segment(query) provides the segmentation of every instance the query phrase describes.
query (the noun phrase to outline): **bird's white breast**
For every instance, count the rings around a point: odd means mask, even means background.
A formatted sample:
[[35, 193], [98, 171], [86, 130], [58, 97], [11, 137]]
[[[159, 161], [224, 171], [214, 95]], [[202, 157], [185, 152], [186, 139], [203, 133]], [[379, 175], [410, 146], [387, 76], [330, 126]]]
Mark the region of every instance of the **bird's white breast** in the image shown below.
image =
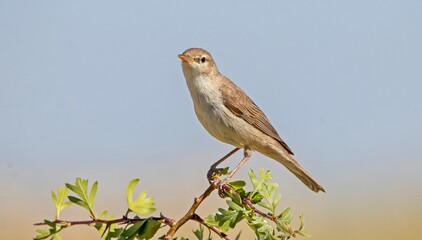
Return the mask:
[[233, 119], [229, 119], [229, 117], [233, 118], [232, 114], [224, 105], [222, 94], [220, 90], [219, 81], [216, 79], [210, 79], [207, 75], [197, 74], [184, 68], [184, 72], [189, 90], [192, 98], [196, 115], [198, 119], [207, 131], [213, 136], [221, 141], [231, 144], [238, 147], [242, 147], [244, 145], [239, 140], [235, 128]]

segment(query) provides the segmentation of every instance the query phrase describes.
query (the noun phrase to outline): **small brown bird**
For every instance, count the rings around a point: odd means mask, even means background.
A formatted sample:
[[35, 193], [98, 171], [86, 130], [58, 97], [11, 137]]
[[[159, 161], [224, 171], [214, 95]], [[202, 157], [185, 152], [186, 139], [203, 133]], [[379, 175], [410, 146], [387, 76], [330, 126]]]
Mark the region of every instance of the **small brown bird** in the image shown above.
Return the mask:
[[227, 155], [227, 157], [233, 153], [239, 148], [244, 148], [244, 158], [241, 162], [235, 169], [232, 174], [251, 156], [253, 150], [257, 151], [273, 159], [282, 164], [312, 190], [316, 192], [321, 191], [325, 192], [324, 188], [315, 181], [300, 165], [293, 157], [293, 153], [287, 144], [283, 141], [266, 116], [256, 104], [236, 85], [229, 79], [219, 72], [215, 62], [210, 53], [203, 49], [197, 48], [190, 48], [178, 56], [182, 61], [182, 68], [193, 102], [195, 112], [197, 117], [206, 130], [213, 136], [219, 140], [237, 147], [238, 148]]

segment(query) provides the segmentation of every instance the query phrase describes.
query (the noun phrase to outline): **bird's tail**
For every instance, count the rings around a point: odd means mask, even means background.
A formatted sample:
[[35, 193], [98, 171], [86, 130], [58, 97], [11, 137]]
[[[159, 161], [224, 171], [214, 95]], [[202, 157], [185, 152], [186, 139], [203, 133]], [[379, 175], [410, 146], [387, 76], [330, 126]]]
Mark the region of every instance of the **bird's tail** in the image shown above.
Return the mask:
[[279, 151], [276, 152], [278, 152], [277, 156], [270, 156], [278, 162], [282, 164], [291, 172], [298, 178], [309, 188], [313, 191], [315, 192], [319, 192], [320, 191], [325, 192], [325, 189], [313, 179], [311, 175], [295, 160], [293, 156], [288, 153], [284, 151], [281, 155]]
[[291, 157], [290, 159], [282, 161], [283, 162], [279, 161], [281, 163], [291, 172], [298, 178], [309, 188], [313, 191], [315, 192], [319, 192], [320, 191], [325, 192], [325, 189], [312, 178], [312, 176], [304, 170], [296, 160]]

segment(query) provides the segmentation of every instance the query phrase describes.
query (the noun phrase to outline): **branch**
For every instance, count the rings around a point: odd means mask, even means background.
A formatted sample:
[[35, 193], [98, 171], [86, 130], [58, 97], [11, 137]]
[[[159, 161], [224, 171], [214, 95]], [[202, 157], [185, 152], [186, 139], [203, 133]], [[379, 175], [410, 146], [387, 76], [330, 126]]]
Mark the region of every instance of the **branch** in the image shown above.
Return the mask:
[[[57, 219], [52, 223], [61, 224], [66, 224], [67, 226], [82, 225], [89, 225], [93, 224], [98, 223], [106, 224], [108, 226], [114, 224], [125, 224], [129, 223], [129, 224], [147, 220], [147, 219], [151, 219], [156, 221], [160, 221], [169, 226], [171, 226], [174, 224], [175, 220], [166, 217], [162, 217], [140, 218], [129, 218], [125, 216], [121, 217], [123, 218], [117, 219], [108, 220], [100, 219], [96, 219], [81, 221], [70, 221]], [[48, 225], [45, 223], [36, 223], [33, 225], [37, 226]]]
[[211, 192], [215, 190], [218, 186], [217, 184], [211, 184], [204, 192], [202, 195], [197, 198], [195, 198], [193, 203], [191, 207], [185, 215], [179, 220], [171, 226], [171, 227], [165, 236], [165, 240], [171, 240], [178, 229], [194, 216], [196, 210], [206, 197], [208, 197], [211, 193]]
[[219, 231], [219, 229], [214, 226], [211, 226], [205, 223], [205, 222], [199, 215], [195, 214], [191, 217], [191, 221], [192, 220], [196, 221], [202, 224], [209, 229], [215, 233], [220, 237], [227, 240], [232, 240], [229, 236], [224, 233]]
[[237, 195], [241, 198], [243, 203], [247, 205], [251, 208], [253, 212], [259, 215], [272, 221], [277, 224], [277, 218], [274, 216], [272, 216], [261, 211], [254, 206], [249, 198], [242, 197], [241, 195], [237, 193], [235, 189], [226, 184], [223, 184], [221, 189], [225, 191], [227, 191], [233, 193]]
[[[33, 224], [39, 226], [44, 224], [50, 227], [36, 230], [38, 234], [35, 239], [44, 239], [55, 236], [62, 230], [68, 227], [78, 225], [86, 225], [93, 226], [102, 232], [102, 236], [107, 232], [106, 239], [119, 238], [123, 236], [139, 237], [149, 239], [155, 235], [159, 228], [165, 225], [170, 228], [164, 236], [164, 240], [172, 240], [177, 231], [188, 221], [195, 221], [206, 227], [222, 239], [233, 240], [224, 231], [234, 227], [240, 220], [246, 219], [258, 237], [272, 236], [276, 238], [288, 239], [299, 234], [303, 236], [308, 236], [303, 230], [304, 224], [303, 217], [300, 217], [301, 224], [298, 230], [293, 231], [290, 225], [291, 215], [288, 207], [278, 217], [274, 210], [280, 198], [280, 194], [274, 195], [275, 188], [279, 185], [272, 183], [267, 183], [271, 178], [271, 172], [261, 169], [259, 180], [251, 169], [249, 175], [254, 186], [253, 192], [247, 192], [244, 188], [247, 182], [237, 181], [227, 184], [219, 179], [223, 175], [227, 175], [228, 168], [218, 169], [215, 163], [208, 172], [207, 177], [210, 184], [200, 196], [195, 198], [190, 208], [178, 221], [161, 215], [157, 217], [141, 218], [137, 216], [130, 218], [126, 215], [130, 212], [142, 215], [150, 214], [155, 211], [154, 200], [146, 197], [147, 192], [143, 191], [138, 198], [133, 200], [133, 190], [140, 179], [133, 179], [128, 185], [126, 192], [128, 207], [127, 213], [120, 218], [114, 219], [106, 219], [107, 211], [102, 212], [100, 219], [92, 215], [90, 220], [74, 221], [62, 220], [58, 217], [53, 221], [49, 221]], [[56, 194], [52, 191], [52, 196], [57, 212], [56, 217], [66, 207], [72, 204], [76, 204], [92, 212], [92, 207], [97, 187], [96, 181], [89, 192], [88, 180], [77, 178], [75, 185], [68, 184], [64, 187], [60, 187]], [[221, 198], [228, 197], [232, 199], [227, 202], [229, 210], [219, 209], [218, 213], [209, 216], [206, 221], [195, 213], [204, 200], [216, 189]], [[220, 162], [239, 149], [235, 149], [216, 163]], [[269, 210], [267, 213], [257, 208], [257, 204]], [[75, 194], [84, 197], [67, 196], [70, 190]], [[276, 224], [278, 228], [268, 225], [269, 220]], [[125, 227], [113, 228], [117, 225], [126, 225]], [[200, 232], [204, 231], [201, 225]], [[66, 201], [67, 197], [71, 202]]]

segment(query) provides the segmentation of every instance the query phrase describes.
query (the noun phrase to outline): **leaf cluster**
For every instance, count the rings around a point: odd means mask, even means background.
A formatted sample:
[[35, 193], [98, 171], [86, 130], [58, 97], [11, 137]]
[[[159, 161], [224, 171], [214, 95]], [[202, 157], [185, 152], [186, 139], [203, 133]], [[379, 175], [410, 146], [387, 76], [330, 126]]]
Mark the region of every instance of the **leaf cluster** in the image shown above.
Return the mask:
[[[98, 187], [98, 181], [90, 185], [87, 179], [77, 178], [73, 184], [67, 183], [63, 186], [58, 188], [56, 192], [52, 191], [51, 196], [56, 210], [55, 215], [55, 220], [46, 220], [42, 223], [35, 225], [43, 225], [43, 228], [36, 229], [36, 234], [35, 240], [47, 239], [60, 240], [61, 238], [59, 234], [62, 230], [75, 225], [88, 225], [96, 228], [103, 238], [107, 240], [115, 239], [119, 240], [152, 239], [160, 228], [167, 226], [174, 227], [176, 221], [161, 215], [157, 217], [139, 217], [151, 214], [156, 211], [154, 199], [148, 196], [146, 191], [141, 192], [134, 199], [134, 191], [139, 182], [139, 178], [129, 182], [126, 189], [127, 211], [121, 218], [117, 218], [113, 215], [109, 215], [107, 210], [102, 210], [99, 215], [95, 210], [94, 205]], [[292, 218], [289, 207], [280, 212], [276, 209], [281, 199], [281, 194], [276, 192], [279, 185], [269, 181], [273, 178], [268, 170], [260, 169], [258, 176], [250, 169], [249, 173], [250, 185], [249, 190], [245, 181], [240, 180], [221, 185], [220, 196], [226, 198], [227, 207], [218, 209], [216, 213], [210, 215], [204, 219], [195, 214], [196, 218], [189, 218], [200, 223], [199, 228], [192, 233], [199, 240], [212, 240], [211, 230], [224, 239], [231, 239], [224, 233], [231, 229], [235, 229], [239, 222], [245, 221], [253, 232], [258, 240], [284, 240], [299, 235], [310, 236], [303, 231], [304, 225], [303, 216], [300, 216], [300, 225], [295, 231], [291, 225]], [[71, 206], [82, 208], [89, 212], [91, 220], [79, 221], [65, 221], [60, 218], [61, 212]], [[228, 173], [228, 167], [217, 173], [217, 178]], [[165, 235], [158, 239], [167, 239]], [[235, 239], [240, 239], [240, 232]], [[204, 231], [204, 227], [208, 228], [208, 232]], [[180, 240], [189, 240], [181, 237]]]
[[228, 198], [227, 202], [228, 209], [219, 208], [217, 213], [210, 215], [205, 219], [207, 224], [218, 227], [220, 231], [225, 232], [236, 227], [240, 221], [245, 220], [248, 225], [255, 233], [258, 240], [282, 240], [294, 237], [298, 234], [304, 236], [310, 236], [303, 231], [304, 225], [304, 221], [302, 215], [300, 218], [300, 227], [294, 231], [291, 225], [292, 216], [288, 207], [281, 212], [277, 212], [277, 206], [281, 199], [281, 193], [276, 193], [276, 189], [280, 186], [278, 184], [269, 182], [272, 178], [270, 171], [261, 168], [258, 177], [253, 170], [249, 170], [249, 177], [252, 185], [252, 189], [248, 191], [245, 189], [246, 185], [246, 181], [235, 181], [228, 183], [228, 188], [224, 188], [224, 197]]
[[[49, 239], [60, 240], [59, 232], [68, 227], [81, 224], [91, 225], [99, 231], [105, 239], [116, 239], [120, 240], [141, 239], [151, 239], [161, 226], [162, 221], [151, 218], [141, 218], [137, 215], [146, 215], [150, 214], [156, 210], [154, 206], [155, 204], [153, 198], [147, 197], [147, 191], [141, 192], [137, 198], [133, 200], [133, 192], [140, 179], [133, 179], [128, 185], [126, 191], [126, 196], [128, 207], [125, 215], [122, 219], [117, 219], [112, 215], [108, 216], [108, 210], [103, 210], [98, 218], [94, 208], [94, 202], [99, 184], [95, 181], [89, 189], [89, 183], [87, 179], [77, 178], [74, 184], [66, 183], [64, 187], [59, 187], [57, 192], [52, 192], [52, 197], [56, 210], [56, 217], [54, 221], [44, 220], [44, 223], [38, 225], [46, 225], [47, 227], [36, 229], [37, 234], [34, 239], [38, 240], [51, 238]], [[67, 207], [72, 205], [77, 205], [87, 210], [90, 214], [92, 220], [84, 221], [66, 221], [60, 220], [60, 213]], [[129, 220], [129, 213], [138, 214]]]

